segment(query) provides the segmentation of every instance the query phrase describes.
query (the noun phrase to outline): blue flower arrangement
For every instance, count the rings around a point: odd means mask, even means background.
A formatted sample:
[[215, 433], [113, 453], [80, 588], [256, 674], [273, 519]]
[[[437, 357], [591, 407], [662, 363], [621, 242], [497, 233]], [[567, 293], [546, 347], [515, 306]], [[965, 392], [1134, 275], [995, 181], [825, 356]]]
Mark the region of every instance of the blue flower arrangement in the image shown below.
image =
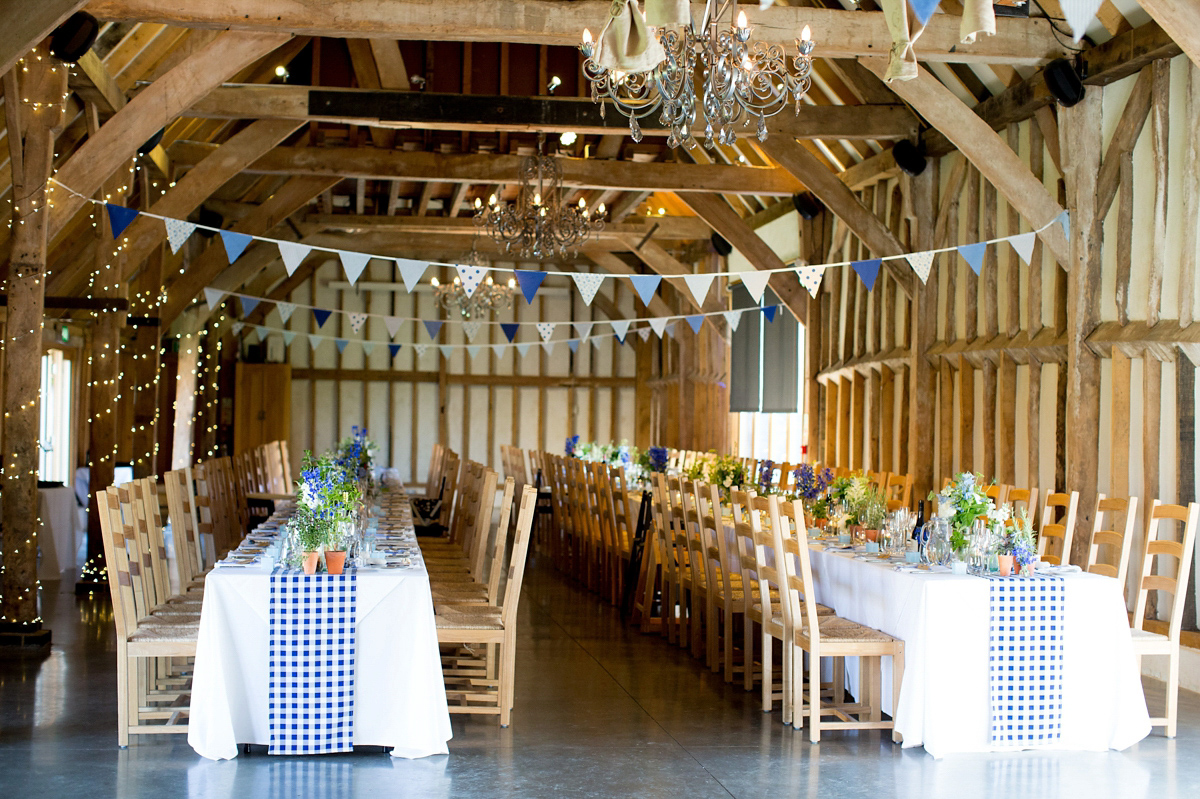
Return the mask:
[[833, 481], [833, 474], [830, 469], [824, 468], [818, 473], [810, 463], [801, 463], [793, 472], [798, 494], [802, 499], [813, 501], [823, 496]]
[[580, 437], [577, 433], [576, 435], [567, 438], [565, 446], [565, 455], [568, 457], [575, 457], [577, 448], [579, 447]]

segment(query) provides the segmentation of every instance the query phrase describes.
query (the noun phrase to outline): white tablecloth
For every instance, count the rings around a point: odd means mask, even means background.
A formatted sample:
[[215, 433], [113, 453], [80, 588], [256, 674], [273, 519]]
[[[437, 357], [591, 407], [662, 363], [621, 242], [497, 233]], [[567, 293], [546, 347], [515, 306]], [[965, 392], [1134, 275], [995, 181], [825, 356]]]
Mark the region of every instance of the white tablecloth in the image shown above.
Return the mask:
[[79, 526], [79, 511], [74, 491], [71, 487], [39, 488], [39, 516], [42, 523], [39, 533], [39, 544], [42, 556], [38, 571], [40, 580], [59, 580], [63, 571], [74, 568], [82, 531]]
[[[411, 758], [448, 753], [447, 742], [452, 736], [439, 655], [428, 574], [423, 567], [391, 570], [367, 568], [358, 570], [354, 744], [392, 747], [392, 756]], [[217, 568], [207, 576], [197, 647], [191, 697], [188, 742], [198, 754], [211, 759], [235, 758], [240, 743], [268, 744], [268, 619], [270, 570], [266, 567]]]
[[[811, 549], [817, 601], [835, 608], [837, 615], [880, 630], [905, 641], [905, 668], [899, 705], [893, 714], [905, 747], [923, 746], [934, 758], [960, 752], [1011, 751], [1011, 747], [992, 746], [989, 677], [989, 581], [974, 576], [902, 572], [875, 561], [858, 560], [848, 554]], [[1090, 574], [1066, 574], [1064, 636], [1064, 692], [1061, 739], [1046, 748], [1095, 751], [1127, 748], [1148, 735], [1151, 729], [1120, 587], [1114, 579]], [[893, 708], [890, 658], [883, 660], [883, 701], [885, 712]], [[847, 660], [848, 680], [857, 685], [856, 662]]]

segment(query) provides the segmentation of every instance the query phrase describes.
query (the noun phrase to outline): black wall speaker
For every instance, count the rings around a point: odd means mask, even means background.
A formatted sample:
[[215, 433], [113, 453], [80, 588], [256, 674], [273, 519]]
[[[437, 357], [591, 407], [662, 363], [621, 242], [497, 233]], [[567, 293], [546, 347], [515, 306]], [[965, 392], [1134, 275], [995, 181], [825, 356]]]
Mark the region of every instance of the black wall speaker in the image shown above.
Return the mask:
[[717, 253], [722, 256], [727, 256], [731, 253], [733, 249], [732, 245], [716, 232], [714, 232], [710, 239], [712, 246]]
[[52, 32], [50, 39], [50, 54], [55, 58], [66, 63], [75, 63], [90, 50], [96, 40], [99, 30], [99, 24], [96, 18], [87, 12], [76, 12]]
[[201, 207], [198, 213], [197, 223], [203, 227], [196, 231], [204, 236], [209, 237], [216, 235], [216, 231], [205, 228], [221, 229], [225, 221], [223, 215], [206, 207]]
[[152, 151], [160, 144], [165, 132], [165, 128], [162, 128], [138, 148], [139, 155], [145, 155]]
[[900, 140], [893, 146], [893, 156], [900, 169], [911, 176], [921, 175], [926, 166], [925, 150], [923, 144], [918, 145], [908, 140]]
[[822, 207], [821, 203], [809, 191], [793, 194], [792, 199], [793, 205], [800, 216], [807, 220], [811, 220], [820, 214]]
[[1043, 78], [1049, 91], [1059, 104], [1065, 107], [1071, 107], [1077, 104], [1084, 98], [1086, 90], [1073, 63], [1066, 59], [1061, 58], [1050, 62], [1043, 70]]

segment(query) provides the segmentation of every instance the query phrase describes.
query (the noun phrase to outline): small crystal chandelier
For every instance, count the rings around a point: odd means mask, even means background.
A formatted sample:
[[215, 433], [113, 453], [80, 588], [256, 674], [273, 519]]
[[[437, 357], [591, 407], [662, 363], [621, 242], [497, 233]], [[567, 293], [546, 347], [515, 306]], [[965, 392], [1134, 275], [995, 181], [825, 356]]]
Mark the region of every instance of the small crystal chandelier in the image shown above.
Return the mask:
[[524, 258], [542, 259], [573, 256], [577, 249], [592, 233], [603, 230], [605, 207], [603, 203], [598, 206], [596, 215], [591, 213], [584, 199], [579, 200], [578, 206], [565, 205], [562, 200], [562, 172], [558, 158], [543, 154], [545, 134], [539, 134], [537, 155], [523, 158], [519, 168], [520, 187], [516, 203], [501, 202], [494, 193], [485, 207], [478, 197], [475, 201], [475, 223], [480, 227], [486, 227], [490, 236], [504, 246], [505, 252]]
[[[699, 109], [705, 119], [705, 146], [711, 150], [717, 144], [734, 145], [736, 124], [748, 125], [756, 118], [756, 136], [762, 142], [768, 137], [765, 119], [779, 113], [791, 103], [798, 115], [802, 100], [810, 88], [814, 44], [807, 24], [796, 42], [797, 54], [791, 58], [791, 70], [782, 45], [749, 42], [751, 30], [742, 11], [733, 25], [734, 0], [726, 0], [719, 10], [717, 0], [708, 0], [702, 25], [691, 24], [678, 28], [659, 27], [656, 35], [667, 57], [650, 71], [624, 72], [603, 67], [595, 59], [597, 51], [589, 30], [584, 29], [581, 49], [585, 58], [583, 70], [590, 83], [593, 102], [611, 99], [619, 112], [628, 117], [633, 141], [642, 141], [641, 120], [660, 110], [660, 123], [671, 130], [667, 142], [672, 149], [682, 144], [691, 149], [697, 145], [692, 133]], [[698, 95], [694, 82], [697, 67], [702, 67], [704, 79]], [[722, 27], [720, 20], [728, 8], [728, 27]]]
[[[496, 284], [489, 273], [485, 280], [477, 286], [474, 292], [468, 298], [466, 290], [457, 275], [450, 284], [441, 284], [435, 276], [431, 281], [436, 302], [447, 311], [458, 311], [465, 321], [485, 316], [491, 311], [505, 309], [511, 306], [516, 288], [515, 280], [510, 278], [506, 284]], [[489, 267], [488, 262], [476, 248], [476, 242], [473, 240], [471, 251], [462, 264], [466, 266]]]

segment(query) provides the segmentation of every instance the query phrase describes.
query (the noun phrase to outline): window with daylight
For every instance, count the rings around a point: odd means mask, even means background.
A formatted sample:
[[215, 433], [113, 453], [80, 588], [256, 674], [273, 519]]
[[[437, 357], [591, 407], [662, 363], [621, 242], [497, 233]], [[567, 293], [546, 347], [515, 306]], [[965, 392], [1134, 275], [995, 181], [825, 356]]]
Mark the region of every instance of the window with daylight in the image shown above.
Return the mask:
[[[730, 400], [730, 409], [735, 418], [739, 456], [796, 463], [802, 460], [807, 427], [804, 420], [803, 348], [804, 328], [784, 309], [779, 309], [773, 322], [768, 322], [761, 313], [746, 312], [732, 338]], [[733, 308], [753, 309], [758, 307], [743, 286], [733, 288]], [[762, 305], [779, 303], [775, 294], [767, 289]]]
[[72, 459], [71, 433], [72, 429], [72, 363], [61, 350], [53, 349], [45, 353], [41, 360], [40, 437], [39, 479], [71, 485]]

